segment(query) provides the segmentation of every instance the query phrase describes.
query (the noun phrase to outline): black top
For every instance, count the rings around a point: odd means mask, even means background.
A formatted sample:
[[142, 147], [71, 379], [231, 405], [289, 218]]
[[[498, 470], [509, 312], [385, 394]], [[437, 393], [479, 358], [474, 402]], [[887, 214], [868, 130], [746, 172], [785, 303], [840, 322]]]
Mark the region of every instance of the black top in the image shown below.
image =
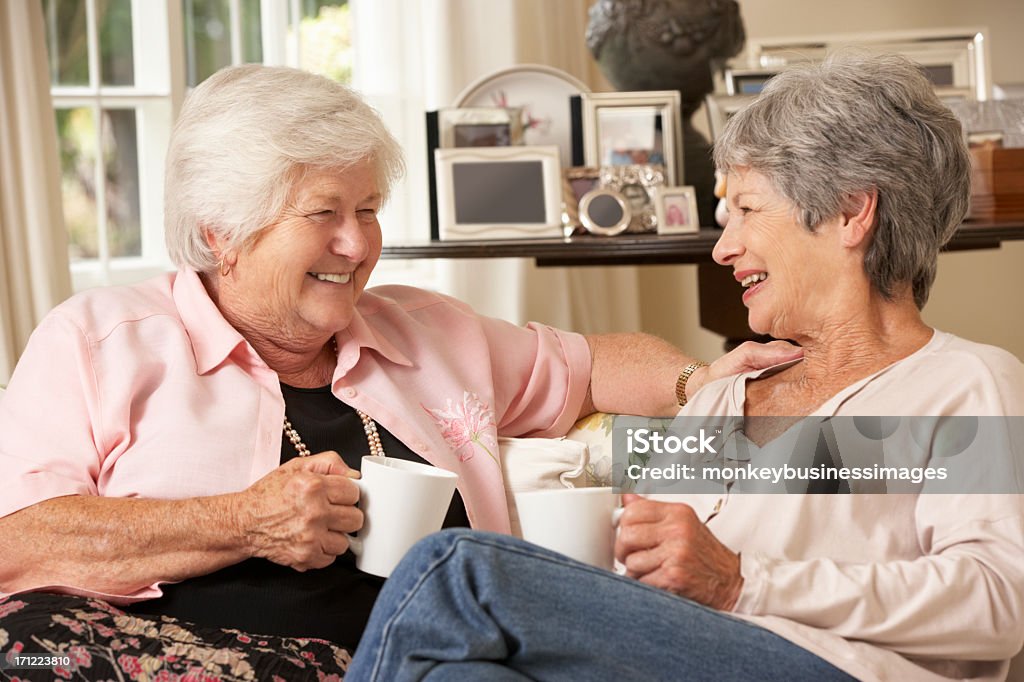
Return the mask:
[[[181, 583], [162, 585], [162, 598], [133, 604], [128, 610], [144, 614], [164, 614], [197, 624], [233, 628], [255, 634], [323, 638], [354, 651], [384, 580], [356, 570], [354, 554], [347, 552], [326, 568], [302, 572], [262, 559], [249, 559], [207, 575], [192, 578]], [[353, 408], [336, 399], [328, 386], [314, 389], [293, 388], [282, 384], [288, 418], [312, 454], [328, 450], [336, 450], [350, 468], [359, 469], [362, 457], [370, 453], [361, 419]], [[379, 424], [378, 433], [387, 456], [422, 462], [426, 462]], [[445, 527], [470, 526], [464, 505], [457, 491], [444, 522]], [[297, 457], [297, 452], [287, 438], [283, 438], [281, 463]]]

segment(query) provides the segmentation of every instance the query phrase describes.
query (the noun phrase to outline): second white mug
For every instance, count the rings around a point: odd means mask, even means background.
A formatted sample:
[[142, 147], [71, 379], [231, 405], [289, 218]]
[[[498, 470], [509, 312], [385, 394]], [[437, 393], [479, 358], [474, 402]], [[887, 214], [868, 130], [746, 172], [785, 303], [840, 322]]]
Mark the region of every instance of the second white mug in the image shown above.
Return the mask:
[[614, 546], [616, 529], [622, 509], [619, 505], [619, 497], [610, 487], [543, 490], [516, 493], [515, 500], [524, 539], [577, 560], [610, 570], [614, 568]]

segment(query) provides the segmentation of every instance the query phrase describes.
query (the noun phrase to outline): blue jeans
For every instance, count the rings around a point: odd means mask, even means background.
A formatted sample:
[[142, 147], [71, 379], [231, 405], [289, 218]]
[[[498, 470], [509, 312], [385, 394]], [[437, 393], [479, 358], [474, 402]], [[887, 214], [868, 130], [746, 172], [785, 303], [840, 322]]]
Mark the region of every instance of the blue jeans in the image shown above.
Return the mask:
[[418, 542], [384, 585], [347, 675], [346, 681], [463, 680], [765, 680], [854, 680], [821, 658], [764, 629], [677, 596], [581, 563], [508, 536], [452, 528]]

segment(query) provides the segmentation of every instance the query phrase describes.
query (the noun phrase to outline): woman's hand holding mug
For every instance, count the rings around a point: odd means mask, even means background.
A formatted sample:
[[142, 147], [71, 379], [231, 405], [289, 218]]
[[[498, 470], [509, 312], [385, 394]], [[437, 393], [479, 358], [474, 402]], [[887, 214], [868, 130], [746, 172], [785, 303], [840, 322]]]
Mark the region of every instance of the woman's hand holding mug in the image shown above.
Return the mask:
[[349, 468], [335, 451], [327, 451], [310, 456], [294, 458], [269, 473], [239, 495], [236, 518], [251, 548], [252, 555], [303, 571], [327, 566], [350, 548], [347, 534], [359, 530], [364, 524], [363, 512], [356, 505], [361, 494], [355, 480], [361, 473]]

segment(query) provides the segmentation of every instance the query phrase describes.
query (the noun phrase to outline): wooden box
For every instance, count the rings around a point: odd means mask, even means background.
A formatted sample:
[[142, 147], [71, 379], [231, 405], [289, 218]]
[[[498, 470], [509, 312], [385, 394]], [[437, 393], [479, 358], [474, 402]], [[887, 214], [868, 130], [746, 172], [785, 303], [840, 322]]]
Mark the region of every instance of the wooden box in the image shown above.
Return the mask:
[[1024, 148], [1004, 148], [991, 145], [971, 148], [973, 166], [972, 171], [971, 205], [969, 219], [988, 221], [999, 220], [1024, 220]]

